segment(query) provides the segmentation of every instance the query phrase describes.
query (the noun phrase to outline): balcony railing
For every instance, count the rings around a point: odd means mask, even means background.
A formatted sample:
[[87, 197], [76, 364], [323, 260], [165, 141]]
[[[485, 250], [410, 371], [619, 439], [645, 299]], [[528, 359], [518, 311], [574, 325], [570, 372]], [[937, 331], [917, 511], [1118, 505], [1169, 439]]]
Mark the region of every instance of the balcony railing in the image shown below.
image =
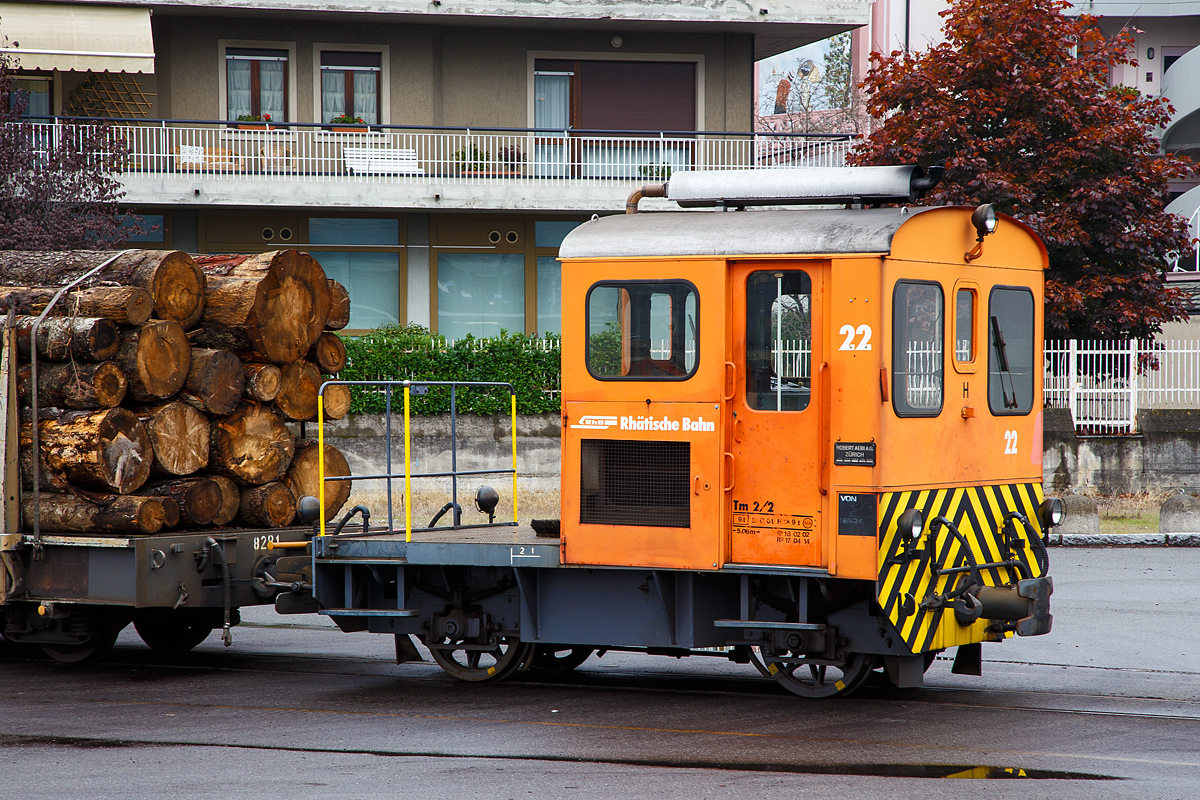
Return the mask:
[[[666, 180], [673, 171], [845, 165], [846, 156], [857, 141], [856, 135], [770, 134], [714, 132], [557, 131], [529, 129], [426, 128], [407, 126], [332, 127], [327, 125], [234, 123], [206, 121], [149, 121], [109, 120], [129, 147], [125, 172], [185, 177], [204, 176], [206, 181], [289, 181], [443, 185], [538, 180], [553, 184], [642, 183]], [[79, 122], [54, 119], [32, 122], [34, 141], [49, 144]]]

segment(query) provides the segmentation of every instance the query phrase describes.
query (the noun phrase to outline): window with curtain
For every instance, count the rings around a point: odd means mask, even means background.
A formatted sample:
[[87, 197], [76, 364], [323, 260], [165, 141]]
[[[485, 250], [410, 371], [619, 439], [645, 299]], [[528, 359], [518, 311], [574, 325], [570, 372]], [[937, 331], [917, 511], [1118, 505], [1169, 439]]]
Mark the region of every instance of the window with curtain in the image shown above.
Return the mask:
[[[348, 329], [361, 330], [402, 323], [399, 301], [400, 295], [400, 268], [398, 252], [372, 252], [356, 250], [347, 252], [313, 250], [312, 254], [323, 267], [328, 277], [340, 282], [346, 287], [351, 299], [351, 316]], [[399, 222], [392, 219], [309, 218], [309, 240], [311, 245], [341, 245], [358, 247], [399, 245]]]
[[269, 115], [271, 120], [282, 121], [287, 119], [288, 54], [286, 50], [228, 47], [226, 51], [227, 105], [227, 119], [236, 121], [241, 117], [253, 117], [264, 118]]
[[437, 257], [437, 302], [438, 332], [453, 341], [470, 334], [477, 337], [498, 336], [503, 329], [514, 334], [525, 330], [525, 255], [521, 253], [439, 253]]
[[322, 51], [320, 59], [322, 122], [326, 124], [339, 117], [349, 117], [363, 120], [368, 125], [380, 124], [379, 111], [381, 87], [381, 52]]

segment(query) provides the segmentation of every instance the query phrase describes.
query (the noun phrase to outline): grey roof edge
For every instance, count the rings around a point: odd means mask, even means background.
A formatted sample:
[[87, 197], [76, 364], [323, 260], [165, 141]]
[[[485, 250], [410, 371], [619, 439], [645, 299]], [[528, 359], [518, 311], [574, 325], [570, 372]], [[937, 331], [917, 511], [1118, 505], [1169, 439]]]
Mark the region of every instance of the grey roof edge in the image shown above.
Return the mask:
[[640, 257], [853, 254], [890, 253], [892, 237], [901, 225], [914, 215], [940, 207], [904, 207], [876, 209], [817, 209], [728, 212], [696, 211], [646, 212], [597, 218], [575, 228], [563, 241], [559, 250], [559, 258], [633, 258]]

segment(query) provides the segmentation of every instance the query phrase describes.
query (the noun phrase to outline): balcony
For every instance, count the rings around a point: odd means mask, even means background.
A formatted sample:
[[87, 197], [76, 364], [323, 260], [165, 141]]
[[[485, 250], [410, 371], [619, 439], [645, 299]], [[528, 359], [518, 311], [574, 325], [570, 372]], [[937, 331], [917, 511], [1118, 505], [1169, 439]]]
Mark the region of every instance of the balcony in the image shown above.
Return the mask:
[[1164, 130], [1162, 136], [1162, 146], [1165, 151], [1193, 156], [1200, 152], [1200, 81], [1195, 80], [1200, 71], [1200, 47], [1195, 47], [1181, 57], [1163, 74], [1162, 95], [1166, 97], [1174, 108], [1175, 114]]
[[[142, 205], [199, 205], [500, 210], [589, 211], [621, 208], [632, 187], [664, 181], [675, 171], [844, 165], [847, 153], [857, 140], [854, 135], [605, 132], [375, 126], [346, 130], [317, 125], [250, 126], [223, 122], [181, 121], [128, 122], [114, 121], [130, 152], [122, 178], [127, 202]], [[70, 127], [56, 120], [33, 123], [35, 142], [51, 142]]]

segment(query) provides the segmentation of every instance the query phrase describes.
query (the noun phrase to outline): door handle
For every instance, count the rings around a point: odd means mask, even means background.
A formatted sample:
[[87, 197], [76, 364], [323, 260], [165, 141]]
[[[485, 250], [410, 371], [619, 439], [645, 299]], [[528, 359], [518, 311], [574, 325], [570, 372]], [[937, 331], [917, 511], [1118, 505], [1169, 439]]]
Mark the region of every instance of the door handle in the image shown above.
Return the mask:
[[728, 393], [723, 395], [723, 399], [727, 402], [732, 400], [736, 393], [736, 374], [737, 370], [736, 365], [732, 362], [725, 362], [725, 380]]
[[726, 465], [726, 473], [728, 477], [728, 485], [723, 484], [722, 488], [725, 493], [733, 490], [735, 482], [734, 465], [734, 457], [732, 453], [727, 452], [722, 455]]
[[734, 421], [733, 432], [733, 441], [740, 444], [743, 440], [744, 430], [743, 420], [739, 418]]
[[818, 488], [821, 495], [827, 495], [829, 486], [829, 422], [830, 410], [827, 404], [830, 400], [828, 383], [829, 371], [829, 362], [822, 362], [818, 369], [818, 383], [820, 395], [818, 399], [819, 416], [818, 421], [818, 433], [821, 456], [819, 470], [819, 476]]

